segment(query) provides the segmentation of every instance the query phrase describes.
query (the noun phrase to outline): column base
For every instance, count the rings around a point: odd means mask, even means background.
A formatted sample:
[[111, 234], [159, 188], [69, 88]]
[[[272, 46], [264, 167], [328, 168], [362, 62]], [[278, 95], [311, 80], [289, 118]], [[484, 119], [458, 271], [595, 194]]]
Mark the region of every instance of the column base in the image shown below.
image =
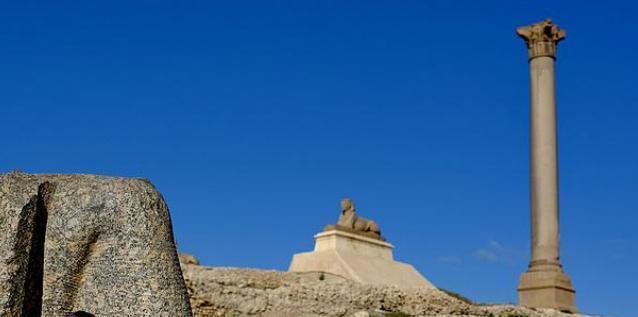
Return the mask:
[[552, 308], [564, 312], [577, 313], [577, 309], [575, 305], [575, 290], [569, 277], [558, 266], [558, 270], [540, 270], [531, 266], [529, 271], [521, 274], [518, 290], [519, 300], [519, 304], [523, 306], [539, 308]]

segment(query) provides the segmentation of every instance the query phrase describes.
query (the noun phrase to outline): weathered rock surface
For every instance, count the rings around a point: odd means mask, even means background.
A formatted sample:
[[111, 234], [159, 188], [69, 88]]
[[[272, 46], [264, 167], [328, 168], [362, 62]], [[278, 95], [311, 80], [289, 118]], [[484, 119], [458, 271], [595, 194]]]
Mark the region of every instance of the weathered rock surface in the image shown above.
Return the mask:
[[88, 175], [34, 175], [14, 172], [9, 174], [0, 174], [0, 282], [0, 316], [14, 317], [27, 316], [63, 316], [73, 311], [85, 316], [191, 316], [188, 297], [178, 260], [167, 206], [159, 192], [146, 180]]
[[496, 317], [503, 316], [554, 317], [573, 316], [550, 310], [534, 310], [513, 306], [484, 306], [472, 305], [452, 297], [436, 289], [403, 289], [395, 287], [374, 286], [359, 284], [334, 275], [318, 273], [298, 273], [228, 268], [217, 268], [188, 264], [183, 264], [183, 272], [190, 295], [194, 317], [229, 316], [308, 317], [331, 316], [474, 316]]
[[178, 253], [179, 260], [180, 264], [190, 264], [199, 265], [199, 260], [194, 256], [190, 254], [184, 253]]

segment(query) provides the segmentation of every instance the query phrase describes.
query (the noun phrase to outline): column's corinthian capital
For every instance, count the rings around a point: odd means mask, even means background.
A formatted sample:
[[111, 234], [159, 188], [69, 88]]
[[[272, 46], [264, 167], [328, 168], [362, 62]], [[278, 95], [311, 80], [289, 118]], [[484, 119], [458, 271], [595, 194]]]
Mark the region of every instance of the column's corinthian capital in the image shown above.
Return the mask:
[[566, 34], [565, 30], [561, 29], [553, 23], [551, 19], [547, 19], [547, 20], [527, 26], [517, 28], [516, 32], [518, 36], [524, 39], [527, 45], [530, 59], [542, 56], [548, 56], [554, 58], [556, 57], [556, 51], [557, 43], [565, 38]]

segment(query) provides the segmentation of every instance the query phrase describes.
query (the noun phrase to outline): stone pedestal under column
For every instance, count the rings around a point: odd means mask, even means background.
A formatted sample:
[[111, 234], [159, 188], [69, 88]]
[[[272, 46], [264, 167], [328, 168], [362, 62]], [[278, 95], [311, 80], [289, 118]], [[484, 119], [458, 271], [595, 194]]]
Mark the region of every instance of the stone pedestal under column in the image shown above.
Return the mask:
[[289, 272], [325, 272], [337, 275], [363, 284], [390, 285], [408, 288], [435, 288], [432, 284], [419, 273], [412, 265], [395, 261], [392, 254], [393, 246], [387, 242], [353, 233], [339, 230], [330, 230], [315, 235], [315, 250], [310, 252], [295, 254], [290, 265]]
[[575, 305], [575, 292], [570, 279], [562, 270], [558, 271], [533, 271], [529, 271], [521, 274], [518, 291], [519, 295], [519, 303], [526, 306], [533, 307], [553, 308], [562, 311], [573, 312], [577, 312]]

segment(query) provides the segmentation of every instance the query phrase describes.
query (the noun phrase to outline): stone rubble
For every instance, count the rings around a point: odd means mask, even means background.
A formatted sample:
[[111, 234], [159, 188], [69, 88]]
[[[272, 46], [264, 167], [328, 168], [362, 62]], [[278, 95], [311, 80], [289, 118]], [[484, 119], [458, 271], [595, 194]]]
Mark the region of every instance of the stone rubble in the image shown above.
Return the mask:
[[328, 316], [351, 317], [368, 317], [451, 316], [484, 317], [560, 317], [575, 316], [552, 310], [531, 309], [510, 305], [473, 305], [452, 297], [441, 291], [430, 289], [404, 289], [397, 287], [376, 286], [359, 284], [335, 275], [324, 273], [298, 273], [249, 269], [210, 267], [182, 263], [182, 269], [189, 293], [194, 316], [198, 317], [245, 316], [288, 317], [321, 317]]

